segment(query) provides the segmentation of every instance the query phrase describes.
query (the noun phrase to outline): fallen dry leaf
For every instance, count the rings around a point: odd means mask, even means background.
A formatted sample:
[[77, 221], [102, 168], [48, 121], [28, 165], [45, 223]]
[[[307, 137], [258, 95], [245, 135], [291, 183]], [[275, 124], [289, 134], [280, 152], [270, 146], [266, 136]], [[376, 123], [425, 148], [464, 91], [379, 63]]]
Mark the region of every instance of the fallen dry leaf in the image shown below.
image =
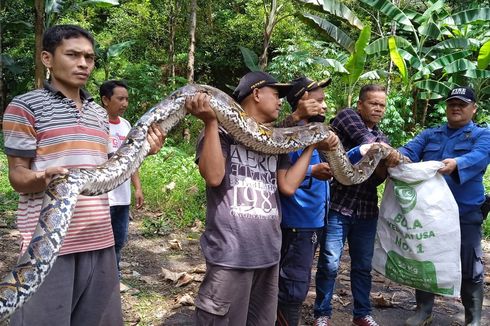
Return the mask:
[[178, 298], [178, 303], [184, 306], [190, 306], [194, 305], [194, 298], [189, 294], [184, 294], [179, 300]]
[[170, 244], [170, 248], [173, 249], [177, 249], [182, 250], [182, 246], [180, 241], [176, 239], [171, 239], [173, 240], [169, 240], [168, 243]]
[[372, 302], [375, 307], [393, 307], [393, 304], [391, 299], [390, 298], [386, 298], [383, 294], [379, 293], [372, 293], [371, 296]]

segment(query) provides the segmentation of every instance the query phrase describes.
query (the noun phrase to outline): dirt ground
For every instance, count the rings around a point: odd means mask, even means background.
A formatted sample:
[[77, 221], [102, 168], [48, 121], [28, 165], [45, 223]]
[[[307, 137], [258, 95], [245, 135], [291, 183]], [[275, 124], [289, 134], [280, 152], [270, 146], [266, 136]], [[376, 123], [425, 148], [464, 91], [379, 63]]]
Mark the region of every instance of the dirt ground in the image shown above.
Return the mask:
[[[199, 237], [203, 226], [198, 225], [188, 229], [149, 238], [141, 236], [141, 217], [137, 217], [130, 224], [129, 242], [123, 252], [123, 284], [128, 287], [122, 294], [125, 325], [149, 326], [154, 325], [193, 325], [192, 318], [194, 310], [193, 300], [204, 275], [205, 265], [199, 246]], [[372, 300], [374, 309], [373, 314], [380, 325], [394, 326], [403, 324], [404, 320], [412, 314], [415, 306], [414, 291], [409, 288], [396, 284], [373, 272]], [[349, 260], [347, 252], [343, 258], [334, 299], [333, 325], [343, 326], [350, 325], [352, 305], [349, 283]], [[462, 305], [458, 299], [437, 297], [435, 307], [433, 325], [463, 325], [464, 319]], [[0, 276], [14, 264], [17, 257], [19, 233], [0, 222]], [[303, 316], [301, 325], [312, 325], [313, 321], [312, 309], [315, 295], [314, 280], [312, 280], [309, 295], [303, 306]], [[487, 267], [482, 325], [490, 325], [490, 268]], [[490, 242], [484, 242], [485, 259], [488, 267], [490, 260]]]

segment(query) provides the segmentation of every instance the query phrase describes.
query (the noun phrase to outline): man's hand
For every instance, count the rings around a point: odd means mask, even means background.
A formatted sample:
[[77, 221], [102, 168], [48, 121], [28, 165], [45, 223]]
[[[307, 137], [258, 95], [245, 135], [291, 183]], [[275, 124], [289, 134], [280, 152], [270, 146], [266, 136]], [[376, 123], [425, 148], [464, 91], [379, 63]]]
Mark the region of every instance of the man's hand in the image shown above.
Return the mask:
[[326, 109], [323, 104], [314, 99], [309, 99], [309, 95], [306, 91], [298, 102], [296, 109], [292, 114], [293, 118], [296, 122], [303, 120], [306, 120], [311, 117], [319, 115], [324, 115]]
[[210, 98], [208, 94], [204, 93], [198, 93], [191, 98], [187, 98], [185, 103], [185, 107], [188, 113], [193, 115], [202, 120], [205, 124], [209, 122], [215, 121], [217, 120], [216, 113], [212, 109], [209, 104]]
[[398, 150], [391, 148], [390, 153], [385, 159], [385, 163], [387, 167], [393, 167], [397, 166], [402, 163], [404, 158], [403, 156]]
[[144, 203], [144, 198], [143, 194], [142, 189], [138, 189], [134, 191], [135, 205], [137, 210], [138, 209], [142, 208], [142, 207]]
[[439, 173], [448, 175], [454, 172], [454, 171], [457, 167], [457, 162], [455, 159], [451, 158], [448, 158], [441, 161], [441, 162], [445, 164], [445, 166], [438, 170]]
[[338, 137], [335, 133], [331, 132], [330, 132], [328, 137], [315, 145], [318, 150], [329, 151], [330, 151], [334, 149], [338, 146], [339, 142], [339, 138]]
[[148, 132], [147, 139], [150, 145], [150, 150], [148, 154], [148, 155], [152, 155], [158, 153], [165, 143], [166, 135], [158, 125], [154, 123], [149, 127]]
[[333, 176], [332, 172], [328, 163], [322, 162], [323, 163], [316, 164], [312, 166], [311, 171], [311, 175], [317, 179], [324, 180], [328, 180], [332, 178]]

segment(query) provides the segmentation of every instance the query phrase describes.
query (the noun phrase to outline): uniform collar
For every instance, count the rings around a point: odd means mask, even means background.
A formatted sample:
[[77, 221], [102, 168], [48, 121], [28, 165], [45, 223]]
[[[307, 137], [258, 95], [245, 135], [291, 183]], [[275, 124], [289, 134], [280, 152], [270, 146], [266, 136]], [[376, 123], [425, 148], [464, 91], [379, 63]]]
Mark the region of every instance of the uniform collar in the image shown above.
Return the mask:
[[[463, 133], [471, 133], [471, 132], [475, 125], [473, 121], [470, 121], [469, 123], [464, 126], [457, 129], [451, 137], [453, 137], [459, 135]], [[449, 128], [447, 123], [440, 127], [439, 130], [441, 132], [447, 133], [450, 127]], [[453, 129], [455, 128], [450, 128]]]

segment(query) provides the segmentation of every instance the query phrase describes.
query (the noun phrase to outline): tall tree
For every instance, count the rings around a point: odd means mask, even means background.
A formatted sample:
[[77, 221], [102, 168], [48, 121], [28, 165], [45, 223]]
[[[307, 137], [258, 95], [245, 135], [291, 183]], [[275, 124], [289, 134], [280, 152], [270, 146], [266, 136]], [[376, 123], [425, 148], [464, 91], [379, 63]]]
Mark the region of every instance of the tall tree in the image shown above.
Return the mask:
[[168, 43], [169, 41], [168, 50], [168, 62], [167, 75], [174, 84], [175, 78], [175, 43], [176, 31], [177, 25], [176, 27], [177, 21], [176, 16], [180, 9], [178, 0], [172, 0], [169, 5], [168, 32]]
[[45, 76], [45, 72], [44, 67], [41, 60], [42, 44], [42, 36], [44, 32], [44, 0], [35, 0], [35, 22], [34, 26], [35, 34], [35, 56], [34, 60], [35, 64], [35, 83], [38, 88], [42, 87]]
[[53, 26], [60, 17], [68, 12], [77, 10], [81, 7], [91, 5], [101, 7], [108, 7], [116, 5], [119, 5], [118, 0], [73, 0], [69, 1], [63, 0], [34, 0], [35, 8], [35, 81], [37, 87], [41, 87], [45, 76], [44, 67], [41, 60], [42, 44], [42, 37], [45, 29]]
[[188, 67], [187, 65], [188, 70], [187, 79], [189, 83], [194, 82], [194, 66], [195, 56], [196, 30], [197, 20], [196, 16], [197, 8], [197, 0], [193, 0], [191, 1], [190, 24], [189, 34], [190, 36], [190, 41], [188, 57]]

